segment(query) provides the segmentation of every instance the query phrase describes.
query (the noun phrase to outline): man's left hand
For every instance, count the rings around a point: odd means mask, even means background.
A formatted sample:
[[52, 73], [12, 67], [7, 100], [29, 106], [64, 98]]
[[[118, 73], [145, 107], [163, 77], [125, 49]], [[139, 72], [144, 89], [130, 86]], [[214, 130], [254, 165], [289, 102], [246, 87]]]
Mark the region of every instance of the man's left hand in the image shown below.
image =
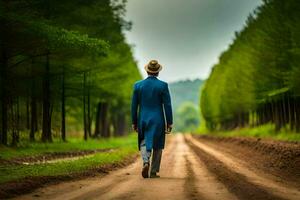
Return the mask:
[[132, 129], [136, 132], [138, 132], [138, 129], [137, 124], [132, 124]]

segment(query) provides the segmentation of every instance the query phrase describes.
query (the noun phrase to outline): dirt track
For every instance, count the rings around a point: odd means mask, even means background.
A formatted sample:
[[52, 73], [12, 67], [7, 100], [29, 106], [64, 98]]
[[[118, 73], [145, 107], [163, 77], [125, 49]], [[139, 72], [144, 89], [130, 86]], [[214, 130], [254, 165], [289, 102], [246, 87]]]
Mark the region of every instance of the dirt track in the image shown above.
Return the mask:
[[[208, 142], [196, 139], [188, 135], [184, 136], [179, 134], [169, 138], [167, 148], [164, 152], [160, 175], [161, 179], [143, 179], [140, 174], [141, 168], [141, 161], [139, 160], [127, 167], [120, 170], [115, 171], [104, 177], [95, 177], [77, 181], [67, 182], [42, 188], [37, 190], [33, 193], [16, 198], [19, 199], [106, 199], [118, 199], [122, 200], [131, 199], [170, 199], [174, 200], [191, 199], [222, 199], [220, 200], [249, 199], [261, 200], [270, 199], [300, 199], [299, 182], [288, 179], [281, 178], [275, 173], [266, 173], [266, 170], [248, 161], [251, 158], [243, 157], [240, 153], [241, 149], [233, 145], [230, 147], [212, 141]], [[238, 153], [233, 155], [234, 151], [239, 151]]]

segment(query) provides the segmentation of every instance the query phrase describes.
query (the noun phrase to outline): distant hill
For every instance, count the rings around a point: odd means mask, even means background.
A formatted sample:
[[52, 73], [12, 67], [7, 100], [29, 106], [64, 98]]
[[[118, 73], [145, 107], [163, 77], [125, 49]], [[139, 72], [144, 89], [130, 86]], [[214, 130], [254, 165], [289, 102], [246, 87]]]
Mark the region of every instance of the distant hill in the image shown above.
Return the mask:
[[182, 132], [192, 132], [199, 127], [200, 119], [199, 101], [200, 97], [200, 89], [205, 81], [198, 79], [193, 80], [186, 80], [170, 83], [169, 85], [172, 101], [172, 105], [173, 107], [175, 131]]
[[176, 110], [177, 110], [177, 108], [185, 102], [190, 101], [188, 102], [192, 102], [199, 107], [200, 89], [201, 86], [203, 85], [204, 81], [199, 79], [194, 79], [196, 80], [186, 80], [174, 82], [169, 84], [170, 92], [171, 93], [173, 109]]

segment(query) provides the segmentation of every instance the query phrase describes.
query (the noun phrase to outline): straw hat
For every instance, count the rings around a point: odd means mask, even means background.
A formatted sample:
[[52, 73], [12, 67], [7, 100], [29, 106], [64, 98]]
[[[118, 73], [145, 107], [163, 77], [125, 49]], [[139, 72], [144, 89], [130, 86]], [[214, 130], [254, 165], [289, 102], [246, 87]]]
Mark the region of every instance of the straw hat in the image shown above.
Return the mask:
[[145, 66], [145, 70], [150, 73], [157, 73], [162, 70], [162, 66], [159, 64], [157, 60], [152, 60], [147, 64]]

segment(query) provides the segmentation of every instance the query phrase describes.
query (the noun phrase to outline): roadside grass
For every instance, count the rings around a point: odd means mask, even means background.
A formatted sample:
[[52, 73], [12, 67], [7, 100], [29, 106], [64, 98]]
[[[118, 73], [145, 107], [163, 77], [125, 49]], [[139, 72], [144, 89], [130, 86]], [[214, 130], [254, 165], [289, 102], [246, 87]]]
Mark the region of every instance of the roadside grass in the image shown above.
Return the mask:
[[253, 127], [247, 127], [239, 129], [235, 129], [230, 131], [222, 131], [206, 132], [202, 131], [197, 133], [200, 134], [206, 134], [225, 137], [237, 137], [235, 136], [242, 137], [252, 137], [269, 139], [285, 141], [300, 141], [300, 133], [296, 133], [292, 132], [286, 127], [277, 132], [275, 130], [275, 126], [272, 124], [261, 125], [263, 126]]
[[4, 183], [10, 181], [15, 181], [23, 179], [27, 177], [57, 176], [62, 175], [66, 175], [78, 172], [82, 172], [107, 164], [112, 164], [120, 162], [137, 153], [137, 137], [134, 133], [125, 137], [105, 139], [84, 141], [77, 139], [69, 139], [68, 143], [60, 142], [56, 142], [44, 144], [40, 143], [27, 144], [23, 146], [15, 148], [5, 147], [1, 147], [0, 152], [1, 157], [7, 159], [16, 157], [38, 155], [47, 152], [56, 152], [80, 150], [95, 149], [116, 148], [116, 150], [111, 152], [100, 152], [90, 156], [84, 157], [74, 160], [67, 160], [54, 163], [48, 163], [32, 165], [0, 165], [0, 183]]
[[130, 146], [136, 146], [137, 142], [136, 141], [136, 134], [133, 133], [128, 136], [124, 137], [111, 138], [107, 139], [89, 139], [85, 141], [81, 138], [68, 138], [68, 142], [64, 142], [60, 140], [55, 140], [51, 143], [33, 142], [29, 142], [29, 141], [21, 143], [16, 147], [0, 146], [0, 158], [5, 159], [10, 159], [18, 157], [31, 156], [42, 155], [40, 154], [55, 152], [65, 152], [69, 151], [88, 150], [103, 149], [116, 148], [120, 148]]
[[86, 170], [101, 166], [105, 164], [111, 164], [119, 162], [123, 160], [129, 156], [137, 152], [136, 148], [131, 146], [129, 147], [124, 147], [113, 152], [109, 153], [105, 152], [106, 153], [98, 153], [90, 157], [84, 157], [80, 159], [72, 161], [63, 161], [55, 163], [47, 164], [30, 165], [26, 165], [0, 166], [0, 183], [4, 183], [10, 181], [17, 180], [28, 177], [49, 176], [54, 176], [65, 175], [78, 172], [86, 171]]

